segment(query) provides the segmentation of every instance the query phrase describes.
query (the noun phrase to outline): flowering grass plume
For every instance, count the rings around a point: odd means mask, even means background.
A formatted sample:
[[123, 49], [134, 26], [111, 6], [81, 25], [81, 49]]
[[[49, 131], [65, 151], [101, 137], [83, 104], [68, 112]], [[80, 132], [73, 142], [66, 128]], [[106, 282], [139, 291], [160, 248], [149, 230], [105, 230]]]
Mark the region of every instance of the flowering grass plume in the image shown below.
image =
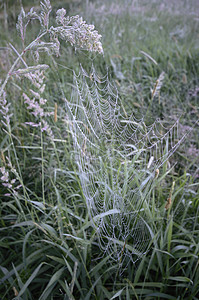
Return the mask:
[[0, 107], [1, 107], [0, 111], [2, 118], [1, 122], [4, 126], [5, 127], [4, 130], [8, 130], [8, 132], [12, 131], [10, 129], [10, 120], [12, 116], [12, 113], [10, 113], [9, 108], [11, 104], [9, 103], [7, 103], [5, 90], [2, 95], [1, 97], [0, 95]]
[[[9, 190], [16, 196], [19, 190], [22, 186], [19, 182], [18, 178], [19, 178], [18, 174], [15, 168], [8, 157], [6, 157], [7, 161], [6, 162], [6, 166], [2, 166], [0, 169], [1, 176], [0, 179], [3, 186]], [[11, 195], [10, 193], [6, 193], [5, 196], [9, 196]]]
[[163, 82], [165, 75], [165, 74], [166, 73], [162, 72], [156, 82], [153, 90], [152, 91], [152, 99], [157, 96], [159, 95], [161, 87], [162, 87]]
[[[0, 176], [0, 180], [3, 186], [8, 189], [14, 194], [16, 195], [21, 186], [18, 179], [19, 178], [18, 174], [9, 157], [4, 157], [3, 151], [1, 151], [1, 159]], [[0, 98], [0, 107], [1, 107], [0, 111], [1, 117], [1, 122], [3, 126], [3, 131], [11, 137], [11, 125], [10, 125], [12, 114], [9, 109], [11, 104], [7, 102], [6, 97], [6, 93], [4, 92], [2, 96]], [[10, 193], [6, 193], [5, 196], [10, 196]]]
[[[39, 70], [35, 69], [37, 71], [28, 73], [24, 72], [20, 72], [20, 77], [25, 77], [30, 81], [34, 88], [34, 91], [33, 89], [29, 89], [29, 96], [28, 94], [24, 92], [23, 95], [24, 102], [27, 106], [27, 109], [29, 113], [35, 117], [35, 122], [25, 122], [26, 125], [30, 125], [32, 127], [40, 127], [42, 132], [46, 131], [50, 138], [53, 139], [54, 135], [51, 128], [46, 119], [52, 115], [54, 115], [54, 112], [49, 112], [45, 110], [47, 102], [47, 98], [46, 100], [42, 95], [44, 93], [45, 89], [45, 84], [44, 82], [45, 78], [44, 71], [43, 69]], [[19, 75], [19, 73], [16, 74]]]
[[53, 27], [53, 25], [50, 29], [51, 38], [58, 43], [58, 38], [60, 38], [65, 41], [70, 43], [73, 46], [82, 48], [87, 50], [96, 52], [103, 53], [103, 50], [101, 42], [100, 43], [101, 35], [95, 30], [94, 29], [94, 25], [89, 25], [80, 17], [78, 15], [70, 17], [69, 16], [65, 17], [66, 13], [66, 10], [62, 8], [57, 11], [56, 21], [59, 26], [57, 27]]
[[[24, 47], [27, 26], [32, 19], [38, 19], [41, 25], [42, 29], [40, 34], [36, 40], [27, 48], [24, 51], [30, 50], [33, 51], [35, 57], [38, 61], [40, 52], [45, 52], [59, 56], [60, 44], [59, 39], [63, 40], [69, 43], [77, 48], [81, 48], [90, 51], [97, 52], [101, 54], [103, 53], [102, 45], [100, 40], [101, 36], [95, 29], [94, 25], [88, 25], [79, 15], [68, 17], [70, 16], [65, 16], [67, 11], [63, 8], [56, 11], [56, 19], [57, 27], [51, 26], [49, 29], [49, 18], [52, 8], [49, 0], [44, 0], [41, 4], [41, 12], [37, 13], [33, 8], [26, 14], [22, 6], [21, 10], [16, 27], [21, 37], [23, 46]], [[42, 41], [41, 38], [48, 33], [51, 41]]]

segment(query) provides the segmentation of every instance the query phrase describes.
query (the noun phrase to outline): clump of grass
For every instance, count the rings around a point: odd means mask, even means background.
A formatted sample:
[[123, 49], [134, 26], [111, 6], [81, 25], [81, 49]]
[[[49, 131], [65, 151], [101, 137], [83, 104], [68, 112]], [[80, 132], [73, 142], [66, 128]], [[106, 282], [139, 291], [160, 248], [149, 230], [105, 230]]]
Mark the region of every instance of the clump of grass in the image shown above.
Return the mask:
[[[144, 210], [143, 221], [151, 237], [145, 252], [136, 263], [129, 259], [126, 269], [121, 269], [121, 263], [127, 250], [131, 249], [128, 240], [118, 240], [121, 244], [121, 252], [118, 260], [112, 261], [112, 254], [101, 250], [96, 230], [87, 203], [81, 179], [84, 174], [80, 174], [76, 161], [77, 154], [74, 148], [69, 120], [62, 121], [66, 116], [63, 100], [64, 94], [70, 95], [69, 85], [65, 84], [65, 75], [52, 57], [52, 52], [58, 53], [59, 43], [58, 38], [67, 22], [76, 22], [80, 25], [84, 26], [79, 18], [66, 18], [64, 10], [60, 10], [57, 16], [60, 20], [62, 29], [52, 29], [53, 41], [36, 40], [25, 47], [24, 31], [28, 22], [38, 18], [43, 28], [38, 37], [49, 34], [48, 18], [51, 8], [49, 1], [44, 1], [41, 15], [33, 10], [26, 14], [21, 10], [18, 26], [22, 36], [22, 50], [21, 54], [12, 46], [17, 57], [1, 87], [1, 100], [3, 105], [1, 135], [1, 180], [3, 184], [1, 188], [0, 271], [0, 294], [3, 299], [102, 299], [113, 299], [117, 297], [128, 299], [180, 299], [197, 299], [199, 291], [198, 246], [199, 242], [198, 213], [198, 184], [188, 172], [196, 169], [196, 162], [191, 162], [185, 173], [180, 176], [175, 173], [175, 168], [169, 169], [166, 160], [162, 168], [154, 170], [154, 177], [146, 186], [145, 192], [140, 194], [140, 215]], [[105, 59], [108, 63], [110, 58], [118, 49], [117, 56], [112, 58], [113, 75], [118, 86], [125, 116], [132, 107], [124, 101], [131, 99], [127, 86], [132, 83], [133, 93], [138, 110], [145, 105], [142, 97], [151, 102], [150, 88], [154, 87], [159, 74], [153, 63], [139, 56], [132, 62], [132, 70], [129, 74], [129, 57], [121, 55], [120, 49], [128, 49], [129, 45], [120, 47], [115, 39], [108, 51], [105, 44]], [[128, 190], [127, 180], [133, 170], [134, 175], [132, 184], [142, 185], [143, 180], [138, 172], [139, 154], [128, 166], [127, 161], [122, 164], [117, 160], [117, 168], [105, 160], [102, 163], [113, 189], [114, 185], [113, 176], [115, 171], [118, 181], [114, 184], [118, 189], [122, 188], [124, 194]], [[167, 74], [160, 90], [171, 98], [177, 95], [176, 79], [180, 73], [173, 79], [173, 72], [167, 64], [165, 56], [172, 58], [172, 48], [169, 53], [164, 52], [158, 56], [147, 51], [153, 46], [148, 42], [146, 49], [136, 46], [146, 53], [150, 53], [160, 63], [161, 67]], [[28, 52], [34, 47], [42, 62], [35, 65]], [[140, 35], [144, 32], [147, 20], [136, 25]], [[74, 69], [78, 69], [77, 59], [72, 52], [71, 63]], [[113, 31], [106, 30], [108, 39], [108, 32], [117, 32], [111, 21], [117, 21], [113, 16], [108, 26], [112, 26]], [[16, 96], [17, 104], [7, 105], [12, 96]], [[175, 63], [183, 61], [184, 50], [180, 48], [180, 56]], [[49, 59], [44, 58], [41, 48], [50, 54]], [[147, 170], [148, 174], [153, 163], [152, 158], [148, 163]], [[45, 71], [48, 60], [52, 71]], [[129, 32], [131, 24], [124, 23]], [[84, 153], [89, 150], [85, 142]], [[139, 89], [141, 83], [144, 87], [144, 92]], [[69, 37], [71, 42], [75, 35], [63, 37]], [[120, 71], [125, 76], [118, 78]], [[120, 65], [115, 63], [115, 59], [119, 59]], [[157, 97], [157, 101], [161, 103], [163, 99]], [[51, 82], [52, 78], [56, 78], [57, 82]], [[106, 215], [106, 223], [111, 219]], [[132, 74], [137, 77], [132, 81]], [[119, 27], [122, 31], [122, 21]], [[19, 63], [25, 65], [22, 69]], [[97, 68], [102, 69], [102, 63]], [[167, 103], [167, 109], [172, 108]], [[12, 95], [14, 85], [16, 89]], [[5, 92], [7, 87], [7, 99]]]

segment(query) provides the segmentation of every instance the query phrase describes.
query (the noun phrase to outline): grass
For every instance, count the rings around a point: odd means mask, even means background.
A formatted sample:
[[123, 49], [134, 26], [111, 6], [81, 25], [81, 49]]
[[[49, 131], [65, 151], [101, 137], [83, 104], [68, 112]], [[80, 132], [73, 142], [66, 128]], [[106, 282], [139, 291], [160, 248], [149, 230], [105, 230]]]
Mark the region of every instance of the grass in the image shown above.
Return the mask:
[[[128, 115], [133, 111], [136, 116], [148, 114], [145, 123], [151, 123], [155, 118], [160, 118], [165, 126], [172, 124], [174, 119], [181, 115], [179, 131], [183, 133], [194, 125], [199, 115], [198, 104], [199, 88], [198, 75], [199, 71], [198, 52], [198, 18], [194, 13], [198, 7], [196, 2], [179, 4], [178, 11], [170, 10], [170, 6], [161, 7], [158, 1], [137, 3], [132, 7], [126, 0], [122, 10], [119, 1], [107, 4], [105, 0], [99, 4], [89, 1], [84, 3], [76, 2], [70, 6], [70, 15], [80, 13], [89, 23], [93, 23], [101, 34], [105, 57], [82, 51], [76, 50], [61, 42], [61, 56], [53, 59], [42, 53], [39, 61], [50, 66], [46, 74], [45, 98], [49, 100], [46, 109], [53, 112], [57, 102], [57, 120], [52, 116], [47, 120], [57, 139], [53, 143], [48, 134], [22, 124], [28, 121], [35, 122], [35, 118], [29, 114], [22, 97], [23, 92], [30, 94], [31, 83], [24, 79], [20, 80], [11, 78], [6, 87], [7, 100], [11, 105], [11, 132], [6, 134], [1, 124], [0, 142], [1, 146], [1, 167], [8, 156], [17, 171], [8, 173], [21, 184], [20, 193], [7, 197], [8, 188], [1, 186], [0, 191], [1, 202], [0, 211], [0, 298], [5, 299], [169, 299], [199, 299], [199, 238], [198, 215], [199, 194], [198, 185], [199, 142], [197, 124], [172, 157], [160, 168], [158, 177], [146, 185], [146, 190], [139, 194], [141, 198], [137, 206], [148, 233], [146, 241], [140, 233], [139, 239], [145, 242], [146, 247], [139, 259], [125, 255], [133, 244], [132, 236], [126, 241], [118, 239], [121, 251], [119, 260], [113, 258], [112, 253], [103, 250], [100, 246], [97, 231], [88, 209], [85, 193], [76, 161], [76, 155], [68, 123], [63, 121], [66, 116], [63, 95], [70, 101], [73, 82], [73, 74], [71, 70], [79, 71], [79, 62], [89, 73], [92, 62], [99, 74], [104, 75], [109, 65], [110, 79], [117, 87], [119, 94], [119, 103]], [[117, 176], [117, 188], [122, 190], [123, 196], [129, 193], [136, 184], [138, 189], [143, 180], [136, 168], [138, 157], [133, 159], [127, 169], [116, 163], [117, 169], [103, 161], [103, 168], [107, 170], [110, 186], [114, 187], [111, 175]], [[1, 45], [6, 48], [9, 41], [20, 52], [20, 39], [16, 38], [13, 19], [20, 4], [8, 8], [8, 29], [1, 30]], [[14, 52], [1, 50], [1, 66], [5, 77], [16, 56]], [[162, 70], [166, 73], [159, 96], [151, 100], [151, 92]], [[30, 26], [26, 39], [31, 42], [34, 33], [39, 31], [35, 24]], [[107, 212], [111, 215], [101, 215], [111, 228], [112, 212]], [[25, 60], [30, 66], [36, 63], [28, 53]], [[126, 185], [133, 171], [136, 180]], [[122, 259], [126, 264], [126, 268], [121, 267]], [[56, 2], [58, 8], [66, 4]], [[101, 242], [107, 242], [104, 236]]]

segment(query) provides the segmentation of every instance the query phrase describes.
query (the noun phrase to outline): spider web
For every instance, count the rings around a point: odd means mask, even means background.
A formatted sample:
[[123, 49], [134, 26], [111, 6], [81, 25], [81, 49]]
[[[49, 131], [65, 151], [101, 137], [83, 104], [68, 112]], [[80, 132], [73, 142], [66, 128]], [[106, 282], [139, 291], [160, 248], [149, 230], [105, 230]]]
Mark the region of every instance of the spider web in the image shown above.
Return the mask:
[[133, 113], [128, 117], [120, 104], [117, 88], [110, 82], [108, 73], [104, 76], [98, 76], [93, 65], [90, 75], [80, 66], [79, 74], [74, 74], [74, 83], [77, 88], [73, 90], [70, 102], [66, 100], [67, 115], [70, 131], [72, 135], [81, 184], [89, 213], [99, 239], [100, 246], [104, 253], [108, 253], [114, 260], [119, 262], [122, 266], [126, 267], [130, 261], [135, 262], [146, 252], [151, 236], [147, 225], [144, 204], [147, 200], [147, 195], [151, 187], [151, 183], [154, 179], [157, 171], [162, 165], [174, 152], [182, 141], [178, 136], [178, 120], [167, 130], [158, 118], [153, 124], [146, 126], [144, 117], [137, 119]]

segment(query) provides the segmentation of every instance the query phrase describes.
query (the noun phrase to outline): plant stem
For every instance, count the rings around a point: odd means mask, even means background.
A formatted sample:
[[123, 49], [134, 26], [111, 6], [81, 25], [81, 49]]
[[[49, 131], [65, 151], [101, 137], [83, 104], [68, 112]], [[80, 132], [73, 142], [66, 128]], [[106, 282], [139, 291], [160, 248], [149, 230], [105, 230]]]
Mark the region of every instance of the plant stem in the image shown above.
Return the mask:
[[43, 138], [42, 129], [41, 132], [41, 160], [42, 164], [41, 168], [42, 168], [41, 172], [42, 180], [42, 193], [43, 203], [45, 207], [45, 189], [44, 174], [44, 155], [43, 142]]

